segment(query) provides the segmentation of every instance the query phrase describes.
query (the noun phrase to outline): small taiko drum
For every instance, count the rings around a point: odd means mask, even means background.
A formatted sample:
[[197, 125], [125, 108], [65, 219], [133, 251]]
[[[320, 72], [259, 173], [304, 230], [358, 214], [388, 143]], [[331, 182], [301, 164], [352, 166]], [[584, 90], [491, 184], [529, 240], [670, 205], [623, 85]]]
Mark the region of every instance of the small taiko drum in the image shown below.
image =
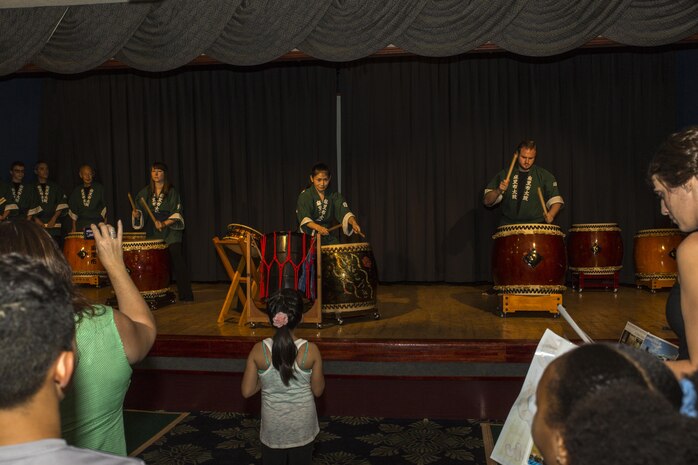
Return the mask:
[[131, 232], [123, 232], [122, 237], [122, 242], [142, 241], [146, 240], [147, 237], [145, 232], [143, 231], [135, 231]]
[[304, 292], [306, 297], [310, 300], [315, 300], [315, 240], [309, 234], [287, 231], [279, 231], [265, 234], [261, 237], [260, 246], [261, 257], [259, 266], [260, 276], [260, 285], [259, 294], [260, 298], [265, 299], [279, 289], [294, 289]]
[[170, 278], [170, 259], [167, 245], [163, 240], [155, 239], [153, 240], [129, 241], [122, 242], [124, 262], [132, 280], [144, 298], [149, 299], [163, 297], [169, 292]]
[[237, 242], [226, 244], [227, 248], [236, 253], [242, 255], [242, 251], [240, 249], [240, 244], [246, 237], [249, 232], [251, 240], [251, 255], [256, 258], [259, 258], [260, 254], [259, 244], [260, 244], [263, 234], [256, 230], [246, 225], [232, 223], [227, 226], [227, 233], [223, 240], [232, 240]]
[[589, 224], [573, 224], [569, 231], [567, 239], [567, 246], [569, 265], [569, 271], [594, 275], [612, 274], [622, 268], [623, 252], [623, 245], [620, 227], [615, 223], [591, 223]]
[[378, 275], [375, 260], [370, 244], [366, 243], [329, 245], [321, 247], [322, 281], [322, 311], [326, 313], [338, 314], [372, 309], [376, 309], [377, 301]]
[[106, 277], [107, 274], [97, 255], [95, 240], [90, 238], [85, 238], [83, 232], [74, 232], [68, 234], [65, 239], [63, 249], [64, 255], [69, 264], [73, 274], [73, 278], [95, 278]]
[[566, 254], [563, 234], [558, 226], [546, 224], [512, 224], [498, 227], [497, 232], [493, 235], [494, 243], [492, 255], [492, 268], [494, 288], [499, 294], [546, 295], [565, 291]]
[[650, 229], [640, 230], [634, 237], [634, 249], [635, 271], [636, 278], [640, 280], [651, 280], [676, 279], [678, 270], [676, 260], [676, 250], [686, 234], [675, 228], [666, 228], [664, 229]]

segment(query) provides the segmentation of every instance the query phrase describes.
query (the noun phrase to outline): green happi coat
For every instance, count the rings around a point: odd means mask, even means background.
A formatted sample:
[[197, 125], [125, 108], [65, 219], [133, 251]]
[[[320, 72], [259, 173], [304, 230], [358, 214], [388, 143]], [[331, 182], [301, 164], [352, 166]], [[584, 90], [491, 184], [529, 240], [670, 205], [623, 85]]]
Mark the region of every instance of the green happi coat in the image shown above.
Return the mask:
[[61, 218], [65, 218], [69, 209], [67, 198], [64, 191], [60, 185], [52, 181], [47, 181], [45, 184], [33, 183], [30, 187], [36, 194], [40, 202], [41, 210], [37, 217], [42, 223], [47, 224], [56, 212], [60, 212], [54, 227], [45, 229], [53, 236], [61, 236]]
[[[296, 212], [300, 227], [300, 232], [311, 234], [315, 234], [315, 231], [306, 226], [308, 223], [313, 222], [327, 228], [331, 227], [334, 221], [341, 224], [345, 234], [351, 235], [353, 232], [348, 222], [349, 218], [355, 216], [350, 210], [343, 196], [338, 192], [325, 191], [325, 197], [322, 201], [317, 191], [312, 185], [300, 193], [298, 199]], [[330, 234], [329, 236], [323, 236], [322, 241], [324, 245], [339, 243], [338, 240], [334, 235]]]
[[[139, 218], [133, 220], [133, 224], [134, 229], [141, 229], [145, 228], [146, 235], [148, 239], [161, 239], [168, 245], [173, 243], [182, 242], [182, 237], [185, 226], [182, 211], [182, 207], [180, 197], [177, 191], [174, 187], [170, 187], [167, 193], [154, 196], [150, 186], [147, 186], [139, 191], [135, 199], [136, 205], [141, 214]], [[154, 224], [147, 212], [142, 208], [141, 199], [144, 199], [153, 214], [158, 221], [163, 222], [168, 219], [175, 222], [161, 231], [156, 229]]]
[[21, 218], [31, 217], [41, 212], [41, 207], [39, 204], [39, 198], [35, 190], [32, 189], [30, 185], [21, 183], [18, 186], [11, 182], [9, 185], [9, 194], [17, 208], [10, 213], [9, 217], [14, 218], [23, 217]]
[[18, 209], [18, 208], [14, 200], [10, 189], [8, 185], [0, 181], [0, 214], [3, 214], [6, 210], [11, 212]]
[[[537, 190], [540, 186], [548, 210], [555, 203], [565, 204], [559, 192], [557, 182], [551, 173], [544, 169], [534, 165], [527, 171], [523, 171], [517, 166], [512, 173], [509, 186], [505, 192], [497, 198], [495, 204], [501, 203], [501, 214], [500, 225], [526, 223], [545, 223], [544, 213]], [[498, 188], [499, 184], [506, 178], [507, 170], [502, 170], [489, 182], [484, 192], [485, 194]]]
[[93, 182], [86, 192], [83, 185], [77, 186], [71, 194], [68, 201], [70, 218], [77, 222], [76, 229], [78, 231], [90, 226], [92, 223], [97, 224], [102, 221], [106, 221], [107, 209], [105, 201], [105, 195], [103, 186], [97, 182]]

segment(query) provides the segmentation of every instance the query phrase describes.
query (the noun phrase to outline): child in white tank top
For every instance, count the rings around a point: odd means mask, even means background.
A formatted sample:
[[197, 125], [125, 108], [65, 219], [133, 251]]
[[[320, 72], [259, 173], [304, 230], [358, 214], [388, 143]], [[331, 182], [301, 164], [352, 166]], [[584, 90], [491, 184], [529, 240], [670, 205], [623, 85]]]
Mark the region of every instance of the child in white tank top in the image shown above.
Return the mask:
[[249, 354], [241, 388], [243, 396], [247, 398], [262, 390], [262, 402], [260, 438], [262, 445], [262, 461], [263, 465], [290, 464], [306, 465], [312, 462], [312, 446], [319, 429], [314, 399], [322, 394], [324, 386], [321, 355], [316, 345], [294, 336], [292, 331], [302, 321], [303, 307], [302, 295], [293, 289], [281, 289], [268, 298], [267, 306], [270, 322], [277, 329], [274, 336], [256, 344]]

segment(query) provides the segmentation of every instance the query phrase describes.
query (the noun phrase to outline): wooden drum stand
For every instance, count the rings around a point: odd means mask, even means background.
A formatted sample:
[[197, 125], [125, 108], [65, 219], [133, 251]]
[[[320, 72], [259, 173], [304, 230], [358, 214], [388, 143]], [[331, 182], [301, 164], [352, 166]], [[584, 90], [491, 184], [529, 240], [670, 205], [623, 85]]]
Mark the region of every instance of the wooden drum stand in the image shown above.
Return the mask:
[[[259, 270], [252, 257], [252, 240], [250, 232], [246, 232], [241, 238], [226, 238], [222, 240], [217, 237], [213, 237], [213, 243], [231, 281], [227, 295], [218, 317], [217, 324], [223, 324], [232, 306], [237, 303], [238, 297], [243, 304], [243, 310], [237, 325], [242, 326], [248, 323], [254, 328], [258, 323], [269, 324], [269, 319], [265, 310], [265, 304], [259, 300], [259, 287], [260, 275]], [[315, 324], [320, 328], [322, 323], [322, 293], [321, 244], [320, 235], [315, 235], [317, 258], [316, 271], [317, 283], [316, 288], [317, 296], [311, 308], [303, 314], [303, 323]], [[223, 247], [228, 247], [236, 253], [241, 253], [241, 259], [236, 269], [233, 268]]]

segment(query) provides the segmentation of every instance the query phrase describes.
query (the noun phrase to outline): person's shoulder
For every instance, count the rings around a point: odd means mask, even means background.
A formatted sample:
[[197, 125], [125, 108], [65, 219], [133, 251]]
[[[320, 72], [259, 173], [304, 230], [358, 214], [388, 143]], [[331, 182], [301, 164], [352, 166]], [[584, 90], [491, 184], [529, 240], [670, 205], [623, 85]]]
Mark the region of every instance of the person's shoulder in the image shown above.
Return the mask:
[[554, 177], [554, 175], [548, 170], [538, 165], [533, 165], [533, 170], [537, 171], [542, 174], [546, 176]]
[[146, 196], [148, 195], [149, 187], [151, 186], [147, 185], [146, 185], [138, 191], [137, 195], [138, 197], [142, 196]]
[[[68, 463], [75, 465], [144, 465], [143, 461], [139, 459], [119, 456], [103, 452], [75, 447], [73, 446], [67, 446], [55, 455], [53, 464], [58, 465]], [[70, 461], [66, 461], [68, 458]]]
[[693, 232], [686, 237], [679, 245], [678, 250], [677, 248], [677, 253], [681, 254], [683, 252], [689, 252], [694, 253], [698, 247], [698, 232]]

